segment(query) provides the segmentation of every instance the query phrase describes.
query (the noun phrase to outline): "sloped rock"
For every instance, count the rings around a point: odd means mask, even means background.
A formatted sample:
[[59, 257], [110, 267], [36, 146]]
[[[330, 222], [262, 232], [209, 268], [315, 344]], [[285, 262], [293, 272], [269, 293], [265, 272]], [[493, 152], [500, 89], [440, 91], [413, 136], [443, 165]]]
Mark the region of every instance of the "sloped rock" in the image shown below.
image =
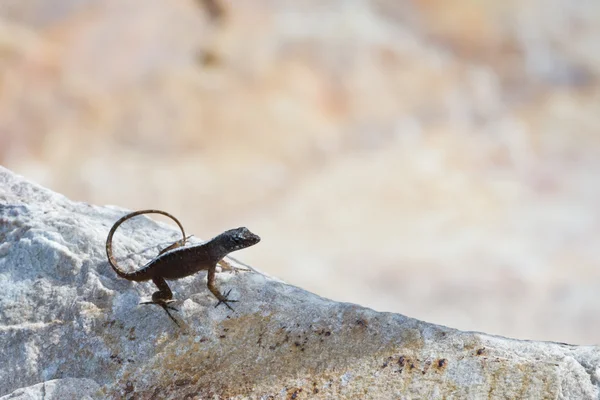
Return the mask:
[[5, 400], [34, 400], [38, 399], [53, 400], [73, 399], [88, 400], [95, 398], [100, 393], [98, 384], [93, 379], [80, 378], [66, 378], [62, 379], [51, 380], [16, 390], [9, 395], [3, 396], [0, 399]]
[[[350, 399], [473, 398], [598, 399], [600, 386], [600, 347], [514, 340], [475, 332], [464, 332], [389, 313], [381, 313], [356, 305], [328, 300], [258, 272], [218, 273], [217, 284], [223, 290], [232, 290], [235, 312], [219, 306], [206, 288], [204, 272], [171, 283], [179, 310], [176, 316], [182, 327], [177, 327], [159, 307], [138, 304], [156, 290], [151, 283], [134, 283], [118, 278], [107, 263], [104, 245], [109, 228], [126, 211], [74, 202], [0, 167], [0, 316], [0, 397], [6, 399], [66, 398], [75, 390], [79, 398], [262, 398], [345, 398]], [[172, 227], [140, 216], [114, 236], [119, 258], [124, 264], [141, 265], [180, 234]], [[258, 244], [268, 252], [268, 242]]]

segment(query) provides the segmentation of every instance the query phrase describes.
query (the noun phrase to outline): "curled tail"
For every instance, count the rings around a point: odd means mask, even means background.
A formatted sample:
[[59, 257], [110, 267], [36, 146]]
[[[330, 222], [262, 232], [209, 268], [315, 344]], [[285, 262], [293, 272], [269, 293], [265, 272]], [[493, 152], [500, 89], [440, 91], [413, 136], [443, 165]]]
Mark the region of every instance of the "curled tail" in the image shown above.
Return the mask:
[[115, 232], [120, 225], [127, 220], [139, 215], [153, 213], [165, 215], [171, 219], [177, 224], [181, 231], [183, 239], [173, 244], [184, 244], [186, 240], [185, 232], [183, 227], [179, 220], [172, 215], [164, 211], [153, 209], [146, 209], [133, 212], [125, 215], [115, 222], [108, 235], [106, 243], [106, 252], [109, 263], [118, 276], [125, 279], [137, 281], [138, 280], [147, 280], [148, 278], [139, 276], [138, 271], [130, 272], [126, 272], [119, 267], [114, 257], [112, 249], [112, 239]]

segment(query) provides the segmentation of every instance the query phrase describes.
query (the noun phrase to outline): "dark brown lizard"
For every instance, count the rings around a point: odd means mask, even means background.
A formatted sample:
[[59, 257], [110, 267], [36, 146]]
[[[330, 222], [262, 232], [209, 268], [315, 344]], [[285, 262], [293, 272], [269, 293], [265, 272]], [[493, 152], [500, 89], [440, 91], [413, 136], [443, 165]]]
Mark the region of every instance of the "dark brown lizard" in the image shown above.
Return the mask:
[[[179, 325], [168, 309], [177, 310], [167, 304], [172, 301], [173, 294], [165, 280], [174, 280], [189, 276], [204, 270], [208, 270], [207, 287], [219, 301], [216, 306], [222, 303], [232, 310], [228, 303], [238, 301], [226, 298], [232, 290], [223, 295], [215, 286], [215, 277], [216, 267], [219, 263], [229, 266], [221, 260], [231, 252], [251, 246], [259, 242], [261, 238], [244, 227], [228, 230], [208, 241], [201, 244], [185, 247], [186, 238], [184, 229], [180, 222], [173, 215], [160, 210], [148, 209], [129, 213], [119, 219], [112, 227], [108, 235], [106, 243], [106, 251], [109, 263], [118, 276], [125, 279], [138, 282], [152, 280], [159, 290], [153, 293], [152, 301], [141, 304], [156, 304], [162, 307], [174, 322]], [[177, 223], [182, 233], [183, 238], [164, 249], [153, 259], [141, 268], [132, 272], [126, 272], [118, 266], [112, 251], [112, 238], [117, 228], [125, 221], [138, 215], [152, 213], [165, 215]]]

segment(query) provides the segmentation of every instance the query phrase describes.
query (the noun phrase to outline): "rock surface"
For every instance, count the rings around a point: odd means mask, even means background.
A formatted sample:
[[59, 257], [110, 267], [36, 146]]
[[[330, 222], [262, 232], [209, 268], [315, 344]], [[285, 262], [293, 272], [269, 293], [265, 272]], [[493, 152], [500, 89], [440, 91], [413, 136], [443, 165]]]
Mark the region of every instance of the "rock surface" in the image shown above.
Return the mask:
[[[381, 313], [356, 305], [328, 300], [258, 272], [218, 273], [218, 286], [240, 300], [233, 313], [224, 307], [215, 308], [216, 301], [205, 288], [205, 273], [170, 283], [180, 311], [176, 315], [182, 326], [178, 328], [159, 307], [137, 305], [155, 290], [152, 284], [130, 282], [117, 278], [105, 259], [104, 242], [110, 227], [125, 211], [74, 202], [0, 167], [0, 316], [0, 399], [70, 398], [75, 392], [77, 398], [252, 398], [261, 399], [344, 398], [348, 399], [475, 398], [600, 399], [600, 348], [545, 342], [522, 341], [474, 332], [464, 332], [389, 313]], [[158, 248], [179, 237], [175, 228], [140, 217], [123, 226], [115, 237], [118, 258], [133, 267], [151, 258]], [[268, 252], [268, 242], [258, 244]]]

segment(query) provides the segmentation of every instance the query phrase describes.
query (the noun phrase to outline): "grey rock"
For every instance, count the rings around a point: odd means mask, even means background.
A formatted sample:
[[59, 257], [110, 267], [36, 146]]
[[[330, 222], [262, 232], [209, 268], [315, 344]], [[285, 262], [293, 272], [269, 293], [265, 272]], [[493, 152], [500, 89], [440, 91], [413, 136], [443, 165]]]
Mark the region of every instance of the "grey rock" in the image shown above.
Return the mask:
[[[0, 167], [0, 372], [0, 399], [83, 398], [167, 398], [242, 398], [413, 399], [419, 398], [478, 399], [600, 399], [600, 347], [516, 340], [474, 332], [464, 332], [390, 313], [381, 313], [356, 305], [328, 300], [258, 272], [225, 272], [218, 274], [217, 283], [221, 290], [232, 289], [235, 312], [219, 306], [206, 288], [206, 273], [171, 282], [182, 327], [178, 328], [158, 306], [138, 304], [156, 291], [152, 283], [134, 283], [118, 278], [107, 263], [104, 246], [109, 228], [126, 210], [74, 202]], [[157, 251], [180, 237], [175, 227], [140, 217], [123, 226], [115, 236], [117, 256], [124, 265], [138, 266], [152, 258]], [[268, 252], [268, 241], [259, 243]]]
[[50, 400], [78, 399], [85, 400], [91, 400], [100, 394], [99, 386], [93, 379], [64, 378], [66, 379], [58, 379], [40, 383], [29, 387], [18, 389], [8, 395], [0, 397], [0, 400], [35, 400], [39, 399]]

